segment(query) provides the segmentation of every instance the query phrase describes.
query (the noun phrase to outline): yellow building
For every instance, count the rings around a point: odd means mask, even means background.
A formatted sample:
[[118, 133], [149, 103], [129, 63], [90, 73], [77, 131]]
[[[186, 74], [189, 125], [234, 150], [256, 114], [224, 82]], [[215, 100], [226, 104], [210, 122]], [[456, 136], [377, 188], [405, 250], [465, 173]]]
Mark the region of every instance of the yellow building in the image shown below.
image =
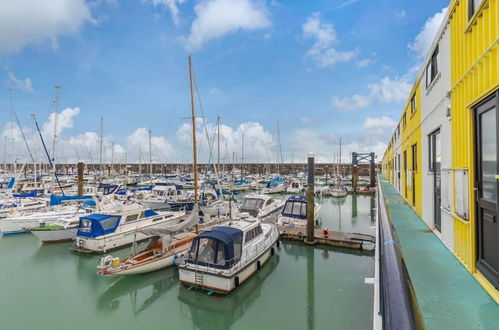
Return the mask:
[[457, 170], [468, 171], [464, 184], [466, 188], [455, 187], [461, 180], [454, 180], [454, 205], [461, 199], [460, 192], [468, 193], [469, 213], [465, 218], [453, 207], [454, 229], [454, 252], [468, 270], [472, 272], [488, 292], [499, 302], [499, 222], [497, 209], [499, 204], [497, 189], [499, 169], [497, 167], [497, 118], [499, 79], [499, 0], [453, 0], [449, 8], [449, 16], [451, 32], [451, 66], [452, 154], [452, 167], [455, 174]]
[[499, 118], [496, 114], [499, 104], [499, 0], [452, 0], [450, 6], [408, 98], [406, 105], [384, 155], [382, 168], [385, 175], [406, 201], [447, 246], [493, 298], [499, 303], [499, 133]]

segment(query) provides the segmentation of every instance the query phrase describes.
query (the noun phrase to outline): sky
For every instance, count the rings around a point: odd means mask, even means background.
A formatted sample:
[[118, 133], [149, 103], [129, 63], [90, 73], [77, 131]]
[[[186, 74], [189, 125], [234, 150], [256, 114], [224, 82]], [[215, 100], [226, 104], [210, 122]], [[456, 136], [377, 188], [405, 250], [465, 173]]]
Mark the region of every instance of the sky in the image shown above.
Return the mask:
[[196, 93], [196, 120], [200, 162], [207, 162], [218, 154], [215, 133], [220, 116], [220, 153], [223, 162], [275, 162], [280, 159], [279, 144], [282, 150], [282, 160], [288, 162], [305, 162], [308, 152], [314, 152], [319, 163], [339, 160], [339, 143], [342, 139], [342, 162], [350, 161], [350, 152], [375, 152], [380, 159], [405, 103], [419, 68], [444, 16], [449, 0], [316, 0], [312, 1], [256, 0], [84, 0], [19, 1], [0, 0], [0, 156], [3, 161], [32, 161], [22, 135], [24, 135], [34, 160], [44, 162], [48, 161], [31, 117], [34, 113], [48, 150], [52, 154], [55, 133], [55, 159], [62, 163], [99, 161], [101, 116], [103, 120], [103, 162], [149, 162], [149, 130], [151, 134], [151, 154], [153, 162], [190, 162], [192, 158], [188, 56], [192, 56]]

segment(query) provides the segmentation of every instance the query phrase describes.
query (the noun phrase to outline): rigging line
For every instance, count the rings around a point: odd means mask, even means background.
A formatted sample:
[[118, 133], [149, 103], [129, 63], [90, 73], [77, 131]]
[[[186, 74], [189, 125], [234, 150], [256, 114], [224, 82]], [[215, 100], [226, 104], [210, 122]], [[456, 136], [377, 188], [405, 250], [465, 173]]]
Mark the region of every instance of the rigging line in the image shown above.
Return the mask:
[[29, 153], [31, 159], [34, 164], [35, 162], [35, 161], [32, 153], [26, 138], [24, 133], [17, 116], [16, 112], [14, 111], [13, 113], [17, 123], [23, 139]]
[[[212, 156], [212, 147], [206, 123], [203, 106], [201, 101], [200, 94], [198, 88], [196, 79], [194, 74], [192, 74], [193, 78], [194, 85], [196, 92], [197, 98], [200, 108], [202, 116], [205, 132], [208, 141], [208, 145], [210, 154], [210, 160]], [[219, 191], [221, 196], [223, 197], [223, 195], [219, 176], [218, 172], [218, 168], [216, 164], [213, 164], [213, 165], [215, 172], [216, 179], [219, 186]]]

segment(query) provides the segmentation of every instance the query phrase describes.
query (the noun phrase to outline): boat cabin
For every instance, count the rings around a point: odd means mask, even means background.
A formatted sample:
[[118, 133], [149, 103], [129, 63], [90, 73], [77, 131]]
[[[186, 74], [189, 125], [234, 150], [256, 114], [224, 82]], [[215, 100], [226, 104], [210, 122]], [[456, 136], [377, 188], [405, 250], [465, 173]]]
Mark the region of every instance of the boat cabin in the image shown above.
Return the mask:
[[240, 260], [242, 251], [243, 231], [240, 229], [228, 226], [219, 226], [202, 233], [195, 238], [191, 246], [186, 262], [188, 263], [220, 269], [229, 269]]
[[153, 193], [156, 197], [166, 198], [167, 197], [173, 197], [182, 195], [183, 186], [171, 183], [172, 184], [161, 184], [157, 185], [152, 189]]
[[274, 203], [274, 199], [269, 197], [265, 195], [259, 195], [251, 194], [246, 196], [245, 196], [239, 209], [240, 213], [246, 212], [250, 214], [250, 215], [254, 217], [258, 217], [260, 211], [265, 207], [270, 205]]
[[288, 198], [283, 209], [281, 213], [282, 216], [287, 217], [301, 219], [307, 219], [307, 196], [298, 195], [296, 196], [292, 196]]
[[137, 220], [157, 215], [159, 215], [152, 210], [145, 210], [143, 211], [126, 215], [114, 215], [98, 214], [96, 213], [80, 217], [77, 236], [93, 238], [109, 234], [114, 232], [120, 224], [120, 220], [124, 217], [123, 225]]

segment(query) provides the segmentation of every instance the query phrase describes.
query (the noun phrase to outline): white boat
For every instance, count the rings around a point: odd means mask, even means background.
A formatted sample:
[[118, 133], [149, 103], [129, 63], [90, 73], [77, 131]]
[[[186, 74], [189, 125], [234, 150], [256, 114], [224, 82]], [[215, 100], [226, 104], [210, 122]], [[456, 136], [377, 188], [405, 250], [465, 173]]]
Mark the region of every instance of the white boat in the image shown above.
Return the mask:
[[275, 199], [267, 195], [259, 194], [250, 194], [245, 196], [239, 208], [239, 213], [249, 213], [251, 216], [262, 220], [273, 214], [277, 213], [281, 210], [284, 205], [284, 201], [279, 199]]
[[[282, 211], [277, 220], [277, 225], [288, 226], [306, 226], [307, 222], [307, 206], [308, 204], [306, 196], [299, 195], [289, 197]], [[319, 203], [315, 203], [314, 210], [314, 223], [319, 218], [321, 207]]]
[[48, 206], [48, 201], [39, 199], [31, 198], [25, 198], [21, 199], [12, 199], [4, 201], [0, 203], [0, 219], [5, 217], [18, 215], [22, 214], [26, 212], [32, 212], [42, 210]]
[[57, 221], [63, 219], [73, 219], [75, 216], [82, 215], [86, 212], [77, 206], [59, 206], [48, 211], [31, 213], [17, 216], [15, 214], [6, 218], [0, 219], [0, 232], [4, 235], [8, 235], [29, 232], [31, 228], [38, 227], [42, 225], [48, 226], [53, 224]]
[[290, 183], [286, 189], [286, 193], [295, 194], [299, 194], [303, 192], [305, 190], [303, 186], [300, 181], [301, 180], [296, 179], [292, 179]]
[[183, 187], [172, 183], [168, 183], [164, 184], [160, 184], [153, 187], [151, 197], [142, 199], [141, 202], [145, 207], [150, 208], [155, 210], [166, 209], [170, 209], [170, 202], [176, 201], [181, 198], [185, 198], [184, 193]]
[[[136, 231], [135, 235], [140, 232], [149, 236], [150, 242], [146, 248], [136, 253], [135, 250], [135, 240], [132, 249], [132, 254], [123, 260], [116, 258], [111, 255], [107, 255], [100, 260], [97, 274], [106, 276], [117, 275], [130, 275], [141, 274], [165, 268], [174, 265], [176, 260], [184, 254], [190, 247], [193, 240], [198, 234], [190, 232], [179, 233], [179, 231], [189, 230], [198, 223], [197, 206], [187, 219], [176, 225], [162, 228], [150, 228], [140, 229]], [[178, 233], [173, 236], [169, 235], [173, 233]]]
[[324, 184], [322, 185], [314, 185], [315, 195], [319, 196], [320, 197], [331, 196], [331, 194], [332, 192], [330, 187]]
[[30, 229], [30, 232], [34, 235], [43, 243], [53, 243], [60, 242], [71, 241], [75, 238], [79, 224], [79, 217], [78, 216], [69, 218], [64, 218], [57, 220], [53, 225], [35, 227]]
[[213, 293], [229, 293], [238, 287], [254, 273], [259, 270], [270, 257], [275, 254], [279, 236], [278, 230], [274, 224], [265, 224], [254, 218], [244, 220], [232, 221], [223, 226], [217, 226], [200, 234], [194, 240], [187, 256], [178, 260], [179, 280], [185, 285], [195, 288], [203, 289]]
[[267, 194], [279, 193], [283, 193], [287, 190], [286, 189], [284, 182], [283, 182], [277, 178], [278, 179], [273, 179], [266, 184], [265, 188], [262, 189], [262, 193]]
[[136, 229], [141, 229], [154, 227], [157, 228], [165, 227], [176, 224], [181, 221], [185, 214], [183, 211], [173, 212], [172, 211], [158, 212], [148, 209], [137, 203], [121, 205], [122, 209], [117, 212], [109, 214], [101, 213], [96, 213], [80, 217], [79, 225], [76, 237], [72, 249], [80, 252], [101, 253], [113, 249], [128, 245], [134, 242], [134, 238], [138, 241], [148, 238], [148, 235], [141, 233], [135, 233]]
[[346, 187], [344, 185], [338, 184], [336, 186], [335, 184], [331, 190], [331, 196], [334, 197], [343, 197], [347, 196], [348, 192]]

